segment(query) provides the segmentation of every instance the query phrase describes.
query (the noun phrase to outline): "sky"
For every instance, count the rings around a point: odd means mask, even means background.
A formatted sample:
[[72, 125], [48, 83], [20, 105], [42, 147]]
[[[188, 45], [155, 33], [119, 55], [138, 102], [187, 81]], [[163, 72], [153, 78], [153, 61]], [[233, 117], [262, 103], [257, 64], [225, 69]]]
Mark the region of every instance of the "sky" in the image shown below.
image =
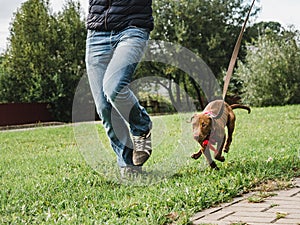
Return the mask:
[[[296, 29], [300, 30], [300, 15], [299, 11], [300, 7], [300, 0], [257, 0], [256, 5], [261, 7], [262, 9], [258, 16], [254, 22], [267, 21], [265, 22], [272, 21], [279, 22], [282, 26], [294, 25]], [[3, 52], [7, 45], [7, 39], [9, 35], [9, 25], [13, 16], [13, 15], [25, 0], [0, 0], [0, 52]], [[61, 10], [64, 2], [64, 0], [50, 0], [50, 5], [53, 11], [57, 11]], [[85, 14], [87, 13], [88, 5], [88, 0], [79, 0], [82, 6]]]

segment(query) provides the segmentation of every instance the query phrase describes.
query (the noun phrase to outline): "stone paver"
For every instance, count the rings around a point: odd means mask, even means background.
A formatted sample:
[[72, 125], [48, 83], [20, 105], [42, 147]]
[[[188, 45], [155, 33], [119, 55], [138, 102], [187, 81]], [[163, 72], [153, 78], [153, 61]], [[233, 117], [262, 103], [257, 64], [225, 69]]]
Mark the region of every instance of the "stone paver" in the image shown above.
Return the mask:
[[195, 214], [191, 219], [191, 221], [194, 225], [199, 224], [222, 225], [230, 225], [234, 224], [247, 225], [265, 225], [269, 224], [284, 225], [300, 225], [300, 178], [296, 178], [294, 181], [295, 187], [291, 189], [271, 192], [277, 194], [267, 198], [261, 203], [252, 203], [247, 200], [248, 197], [253, 195], [255, 193], [251, 193], [233, 200], [232, 202], [224, 204], [214, 208], [207, 209]]

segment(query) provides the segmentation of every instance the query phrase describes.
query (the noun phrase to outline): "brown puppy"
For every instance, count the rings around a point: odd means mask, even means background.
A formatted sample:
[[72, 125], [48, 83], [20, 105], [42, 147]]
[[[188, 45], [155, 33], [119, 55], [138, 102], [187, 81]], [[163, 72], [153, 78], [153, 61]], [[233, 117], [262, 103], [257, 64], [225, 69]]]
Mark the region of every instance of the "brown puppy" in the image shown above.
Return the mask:
[[[212, 159], [209, 150], [210, 147], [215, 144], [217, 145], [217, 149], [213, 150], [215, 151], [214, 158], [222, 162], [226, 160], [222, 155], [223, 147], [226, 154], [229, 150], [232, 139], [232, 135], [234, 131], [235, 125], [235, 115], [232, 109], [240, 108], [248, 110], [248, 114], [251, 112], [250, 107], [238, 104], [229, 105], [222, 100], [216, 100], [211, 102], [207, 105], [202, 113], [196, 114], [191, 118], [194, 139], [202, 146], [199, 151], [191, 156], [192, 158], [197, 159], [203, 154], [204, 154], [211, 168], [218, 169], [217, 165]], [[225, 127], [227, 127], [228, 132], [228, 136], [226, 141]], [[207, 145], [204, 143], [209, 143]]]

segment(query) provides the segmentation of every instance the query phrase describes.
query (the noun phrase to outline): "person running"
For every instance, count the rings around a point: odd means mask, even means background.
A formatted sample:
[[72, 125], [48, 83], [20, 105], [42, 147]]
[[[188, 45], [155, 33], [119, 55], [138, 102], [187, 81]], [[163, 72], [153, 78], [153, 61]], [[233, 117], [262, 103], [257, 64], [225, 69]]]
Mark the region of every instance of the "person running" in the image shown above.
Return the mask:
[[97, 112], [102, 121], [112, 148], [117, 156], [117, 162], [121, 170], [121, 175], [128, 173], [137, 173], [142, 171], [142, 166], [149, 158], [152, 152], [151, 141], [151, 134], [152, 122], [146, 110], [142, 107], [134, 94], [128, 86], [132, 82], [132, 77], [138, 64], [143, 56], [149, 37], [154, 25], [152, 13], [152, 0], [90, 0], [87, 21], [86, 58], [86, 65], [89, 82]]

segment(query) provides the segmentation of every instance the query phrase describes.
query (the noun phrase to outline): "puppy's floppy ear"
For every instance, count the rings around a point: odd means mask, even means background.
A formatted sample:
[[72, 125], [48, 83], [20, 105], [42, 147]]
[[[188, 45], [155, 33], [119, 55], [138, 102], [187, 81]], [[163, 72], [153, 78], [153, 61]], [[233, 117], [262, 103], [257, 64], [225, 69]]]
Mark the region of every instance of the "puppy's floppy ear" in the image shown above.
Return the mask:
[[194, 118], [196, 115], [195, 113], [190, 119], [190, 121], [186, 121], [187, 123], [191, 123]]

